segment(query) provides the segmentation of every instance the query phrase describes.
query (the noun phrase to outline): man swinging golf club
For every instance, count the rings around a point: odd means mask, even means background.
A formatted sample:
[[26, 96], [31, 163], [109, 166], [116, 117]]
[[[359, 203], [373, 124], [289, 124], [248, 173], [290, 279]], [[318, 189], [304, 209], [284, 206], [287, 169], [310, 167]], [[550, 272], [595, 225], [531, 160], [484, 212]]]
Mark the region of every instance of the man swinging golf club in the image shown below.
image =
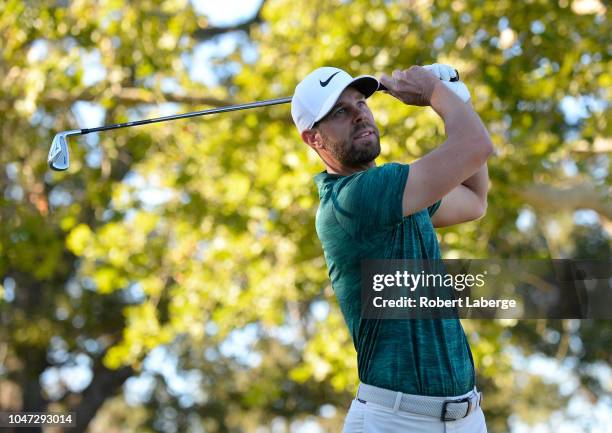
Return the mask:
[[[296, 87], [291, 106], [292, 116], [303, 141], [318, 153], [327, 169], [314, 177], [321, 198], [315, 225], [324, 251], [332, 284], [357, 352], [360, 387], [345, 420], [343, 433], [434, 433], [450, 431], [461, 433], [486, 433], [486, 426], [481, 406], [481, 394], [476, 390], [474, 364], [466, 336], [458, 319], [394, 320], [362, 319], [361, 314], [361, 285], [360, 260], [365, 259], [441, 259], [440, 252], [434, 228], [475, 220], [483, 216], [487, 205], [488, 176], [486, 162], [493, 150], [489, 135], [469, 102], [469, 92], [452, 67], [437, 64], [423, 67], [417, 66], [382, 77], [361, 76], [355, 79], [339, 68], [324, 67], [311, 72]], [[379, 130], [365, 100], [383, 85], [388, 93], [408, 105], [429, 106], [444, 120], [447, 139], [434, 150], [412, 163], [393, 163], [377, 166], [375, 160], [380, 152]]]

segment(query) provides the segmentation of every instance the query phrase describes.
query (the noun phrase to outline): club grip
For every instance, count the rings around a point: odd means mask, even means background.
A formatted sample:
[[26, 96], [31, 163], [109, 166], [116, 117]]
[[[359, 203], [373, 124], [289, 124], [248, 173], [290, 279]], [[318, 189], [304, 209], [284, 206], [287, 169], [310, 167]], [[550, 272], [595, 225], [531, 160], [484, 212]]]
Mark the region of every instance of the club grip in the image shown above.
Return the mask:
[[[450, 82], [456, 82], [460, 80], [459, 72], [455, 69], [456, 76], [455, 77], [451, 77]], [[379, 82], [379, 85], [377, 91], [386, 91], [388, 90], [383, 84]]]

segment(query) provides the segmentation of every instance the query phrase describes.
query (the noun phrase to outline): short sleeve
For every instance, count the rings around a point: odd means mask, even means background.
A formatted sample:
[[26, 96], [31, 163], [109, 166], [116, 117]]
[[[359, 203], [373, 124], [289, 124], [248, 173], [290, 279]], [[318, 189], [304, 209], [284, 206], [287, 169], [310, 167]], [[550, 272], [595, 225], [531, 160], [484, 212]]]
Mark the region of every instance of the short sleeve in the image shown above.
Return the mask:
[[390, 163], [377, 167], [371, 168], [340, 180], [335, 184], [332, 196], [334, 213], [339, 223], [349, 234], [353, 235], [367, 228], [383, 228], [393, 226], [401, 222], [403, 217], [402, 201], [409, 170], [409, 165], [394, 163]]
[[429, 216], [432, 217], [436, 212], [440, 206], [442, 200], [440, 200], [435, 203], [427, 208]]

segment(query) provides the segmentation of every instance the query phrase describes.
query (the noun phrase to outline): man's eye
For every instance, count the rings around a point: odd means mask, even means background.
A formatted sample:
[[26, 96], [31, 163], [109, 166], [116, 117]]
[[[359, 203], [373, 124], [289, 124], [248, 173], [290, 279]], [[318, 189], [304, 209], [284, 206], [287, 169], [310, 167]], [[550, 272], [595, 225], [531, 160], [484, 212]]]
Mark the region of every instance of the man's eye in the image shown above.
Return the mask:
[[346, 110], [343, 108], [341, 108], [337, 110], [334, 113], [334, 115], [337, 115], [345, 113]]

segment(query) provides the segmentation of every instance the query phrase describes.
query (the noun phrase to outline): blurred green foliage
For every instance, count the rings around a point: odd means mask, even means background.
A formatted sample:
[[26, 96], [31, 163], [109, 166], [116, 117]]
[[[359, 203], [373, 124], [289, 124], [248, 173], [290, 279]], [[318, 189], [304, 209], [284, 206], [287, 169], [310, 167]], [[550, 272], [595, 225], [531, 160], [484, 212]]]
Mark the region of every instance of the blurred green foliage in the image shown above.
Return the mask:
[[[208, 104], [230, 104], [290, 95], [299, 79], [319, 65], [336, 65], [356, 74], [379, 74], [415, 64], [447, 63], [456, 67], [472, 92], [474, 106], [491, 133], [497, 153], [490, 161], [491, 189], [487, 216], [480, 221], [441, 230], [438, 235], [446, 258], [610, 258], [612, 225], [610, 135], [610, 29], [605, 6], [598, 1], [373, 1], [265, 0], [257, 16], [234, 29], [213, 26], [186, 1], [81, 1], [0, 2], [0, 205], [0, 408], [41, 411], [51, 408], [79, 411], [79, 430], [101, 431], [120, 425], [131, 431], [190, 431], [199, 423], [212, 432], [250, 432], [274, 422], [281, 425], [315, 416], [326, 431], [338, 431], [357, 383], [355, 353], [329, 285], [323, 256], [314, 228], [317, 197], [312, 178], [323, 166], [299, 139], [286, 106], [132, 128], [71, 140], [71, 169], [64, 173], [49, 173], [45, 156], [56, 131], [81, 128], [74, 104], [85, 100], [103, 108], [105, 125], [158, 115], [157, 104], [173, 102], [180, 113]], [[601, 378], [611, 362], [612, 326], [606, 321], [465, 321], [485, 398], [489, 432], [508, 432], [510, 415], [534, 424], [565, 408], [570, 395], [581, 394], [596, 402], [611, 389]], [[414, 160], [444, 141], [443, 123], [428, 109], [408, 107], [382, 94], [369, 99], [382, 134], [381, 162]], [[147, 373], [144, 358], [160, 345], [175, 356], [176, 369], [196, 373], [201, 399], [185, 399], [161, 373]], [[217, 84], [207, 86], [189, 73], [197, 46], [235, 36], [237, 49], [210, 62]], [[534, 355], [557, 361], [577, 379], [569, 391], [513, 362], [513, 357]], [[67, 379], [50, 389], [40, 375], [77, 365], [85, 358], [93, 377], [81, 390]], [[154, 377], [153, 392], [135, 409], [120, 403], [126, 378]], [[228, 355], [226, 340], [245, 328], [256, 333], [251, 345]], [[91, 79], [91, 70], [103, 68], [100, 80]]]

